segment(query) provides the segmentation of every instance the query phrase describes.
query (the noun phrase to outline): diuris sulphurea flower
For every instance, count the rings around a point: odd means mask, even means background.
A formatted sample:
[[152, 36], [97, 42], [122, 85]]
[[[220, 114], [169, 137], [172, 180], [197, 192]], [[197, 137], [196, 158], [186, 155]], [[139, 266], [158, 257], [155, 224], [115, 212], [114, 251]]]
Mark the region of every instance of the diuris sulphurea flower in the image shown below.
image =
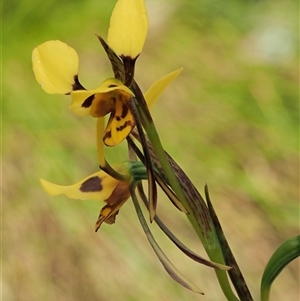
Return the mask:
[[101, 210], [94, 229], [97, 231], [103, 222], [110, 224], [114, 223], [117, 214], [124, 203], [126, 202], [130, 195], [129, 189], [130, 179], [128, 166], [125, 164], [121, 164], [113, 167], [115, 170], [125, 176], [126, 180], [120, 181], [114, 178], [102, 170], [95, 173], [87, 177], [72, 185], [64, 186], [51, 183], [41, 178], [41, 183], [46, 192], [51, 195], [59, 195], [63, 194], [72, 199], [86, 200], [103, 201], [107, 204]]
[[87, 90], [79, 83], [78, 72], [79, 60], [76, 51], [71, 47], [60, 41], [48, 41], [35, 48], [32, 55], [33, 68], [36, 79], [43, 89], [50, 94], [70, 94], [72, 101], [70, 108], [76, 115], [81, 116], [91, 115], [92, 117], [101, 118], [110, 113], [110, 117], [106, 128], [103, 135], [103, 141], [106, 145], [111, 146], [118, 144], [127, 137], [135, 125], [135, 122], [128, 104], [131, 97], [134, 95], [130, 89], [122, 84], [119, 80], [113, 78], [105, 80], [96, 89]]
[[76, 115], [83, 116], [89, 114], [94, 117], [102, 117], [111, 112], [108, 124], [104, 132], [103, 141], [108, 146], [113, 146], [118, 144], [126, 138], [135, 125], [135, 121], [133, 117], [129, 104], [129, 100], [134, 95], [129, 88], [133, 79], [135, 62], [142, 50], [148, 30], [148, 18], [145, 3], [141, 0], [119, 0], [116, 4], [111, 17], [108, 35], [108, 43], [123, 62], [125, 70], [124, 84], [116, 79], [106, 79], [98, 88], [86, 91], [79, 81], [78, 74], [79, 59], [75, 50], [66, 44], [60, 41], [49, 41], [42, 44], [35, 48], [32, 55], [33, 67], [36, 79], [43, 89], [50, 94], [71, 94], [72, 100], [71, 108]]

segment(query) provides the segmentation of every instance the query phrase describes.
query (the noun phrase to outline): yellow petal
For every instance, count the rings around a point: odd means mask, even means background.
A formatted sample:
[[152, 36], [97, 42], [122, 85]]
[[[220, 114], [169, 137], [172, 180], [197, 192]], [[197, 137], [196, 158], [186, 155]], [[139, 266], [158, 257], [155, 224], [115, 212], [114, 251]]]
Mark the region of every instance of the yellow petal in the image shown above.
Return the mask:
[[68, 186], [63, 186], [54, 184], [47, 181], [43, 179], [40, 180], [43, 187], [48, 194], [53, 195], [59, 195], [63, 194], [72, 199], [89, 200], [103, 201], [109, 198], [112, 193], [116, 187], [118, 185], [119, 181], [111, 177], [103, 171], [100, 171], [89, 176], [75, 184]]
[[113, 91], [114, 92], [102, 93], [98, 93], [94, 95], [94, 98], [92, 103], [90, 112], [91, 116], [96, 117], [103, 117], [112, 111], [115, 107], [115, 98], [117, 95], [117, 93]]
[[66, 94], [72, 91], [78, 71], [79, 59], [75, 50], [63, 42], [57, 40], [55, 41], [48, 41], [40, 45], [33, 50], [32, 56], [33, 70], [37, 81], [41, 86], [44, 91], [50, 94]]
[[94, 90], [85, 91], [87, 90], [78, 90], [76, 91], [72, 91], [71, 94], [72, 102], [70, 106], [70, 108], [76, 115], [81, 117], [90, 115], [90, 110], [94, 97], [92, 96], [96, 93], [95, 92]]
[[94, 90], [97, 93], [105, 93], [113, 91], [118, 90], [126, 92], [131, 95], [134, 96], [133, 92], [120, 81], [114, 78], [110, 78], [105, 80], [100, 84], [100, 86]]
[[108, 44], [114, 51], [117, 55], [122, 56], [128, 56], [134, 59], [141, 53], [146, 37], [148, 29], [148, 19], [147, 12], [145, 4], [143, 0], [119, 0], [116, 4], [111, 17], [110, 21], [110, 25], [107, 38]]
[[120, 99], [116, 100], [115, 112], [111, 114], [111, 115], [104, 133], [103, 140], [104, 144], [108, 146], [114, 146], [118, 144], [124, 140], [130, 133], [135, 125], [134, 118], [130, 109], [128, 103], [120, 101]]
[[182, 72], [183, 68], [181, 68], [177, 70], [172, 72], [155, 82], [148, 90], [144, 95], [146, 101], [149, 108], [151, 108], [160, 96], [164, 90], [168, 87], [168, 85], [172, 83], [175, 78]]
[[127, 87], [122, 84], [123, 83], [116, 79], [107, 79], [101, 83], [99, 87], [95, 89], [86, 91], [87, 90], [80, 90], [71, 92], [72, 102], [70, 108], [76, 115], [81, 116], [91, 115], [94, 117], [102, 117], [109, 113], [114, 107], [115, 102], [114, 100], [119, 94], [126, 95], [128, 99], [130, 95], [134, 96], [133, 92]]
[[131, 96], [134, 96], [133, 92], [120, 81], [114, 78], [112, 79], [108, 79], [101, 83], [101, 85], [93, 91], [97, 92], [94, 97], [94, 99], [92, 103], [91, 108], [90, 114], [94, 117], [103, 117], [114, 109], [117, 102], [119, 98], [127, 102], [130, 100]]

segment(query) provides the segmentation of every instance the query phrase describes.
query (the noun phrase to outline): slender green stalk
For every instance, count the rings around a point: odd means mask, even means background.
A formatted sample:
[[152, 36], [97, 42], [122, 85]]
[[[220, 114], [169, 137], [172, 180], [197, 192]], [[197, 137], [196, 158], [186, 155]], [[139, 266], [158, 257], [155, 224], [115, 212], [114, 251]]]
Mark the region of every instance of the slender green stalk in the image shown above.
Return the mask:
[[137, 129], [142, 142], [142, 145], [145, 158], [145, 165], [147, 169], [148, 179], [148, 193], [150, 205], [149, 212], [150, 217], [150, 221], [152, 222], [156, 212], [157, 200], [157, 189], [155, 180], [154, 173], [150, 156], [147, 146], [146, 141], [138, 112], [137, 113], [137, 108], [135, 104], [134, 98], [131, 98], [130, 105], [131, 110], [133, 115], [135, 119]]
[[182, 203], [186, 209], [190, 212], [188, 203], [176, 177], [175, 176], [167, 157], [161, 143], [159, 136], [157, 132], [154, 124], [152, 118], [148, 118], [150, 114], [146, 103], [144, 99], [143, 95], [138, 86], [134, 81], [132, 87], [140, 105], [137, 106], [137, 107], [143, 126], [152, 145], [155, 153], [163, 169], [164, 173], [168, 180], [171, 186], [178, 198]]

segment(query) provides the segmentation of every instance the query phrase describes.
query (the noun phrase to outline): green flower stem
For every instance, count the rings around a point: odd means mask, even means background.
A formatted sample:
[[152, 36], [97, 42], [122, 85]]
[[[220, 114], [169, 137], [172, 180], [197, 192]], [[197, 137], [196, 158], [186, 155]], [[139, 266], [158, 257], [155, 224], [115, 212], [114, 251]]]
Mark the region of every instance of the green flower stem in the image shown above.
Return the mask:
[[148, 178], [147, 170], [145, 166], [142, 162], [138, 161], [131, 161], [130, 164], [130, 168], [129, 166], [131, 176], [132, 176], [134, 182], [139, 182], [143, 180], [147, 180]]
[[130, 103], [130, 108], [134, 117], [136, 124], [137, 129], [142, 142], [142, 145], [145, 158], [145, 165], [147, 169], [148, 177], [148, 193], [150, 206], [149, 210], [150, 220], [152, 222], [156, 212], [157, 202], [157, 189], [151, 160], [149, 152], [147, 147], [146, 138], [144, 134], [142, 126], [138, 112], [137, 107], [135, 103], [135, 98], [131, 98]]
[[[184, 206], [182, 204], [178, 199], [171, 188], [167, 185], [167, 181], [164, 176], [160, 171], [155, 165], [152, 165], [154, 171], [155, 179], [157, 183], [168, 197], [173, 204], [176, 208], [184, 213], [188, 213]], [[141, 161], [144, 165], [145, 167], [145, 158], [143, 154], [140, 150], [135, 143], [131, 135], [127, 137], [127, 140], [130, 152], [134, 152], [135, 157], [132, 157], [136, 159], [137, 155]]]
[[[152, 119], [151, 119], [149, 123], [148, 113], [148, 109], [146, 105], [146, 112], [140, 107], [142, 106], [136, 105], [137, 109], [141, 119], [141, 121], [149, 139], [154, 149], [154, 151], [163, 169], [164, 173], [168, 180], [172, 188], [179, 199], [189, 212], [191, 211], [186, 207], [189, 207], [181, 188], [176, 177], [175, 176], [161, 143], [160, 139]], [[134, 85], [134, 90], [139, 96], [143, 99], [142, 93], [140, 91], [137, 85]], [[138, 101], [142, 104], [143, 102]]]

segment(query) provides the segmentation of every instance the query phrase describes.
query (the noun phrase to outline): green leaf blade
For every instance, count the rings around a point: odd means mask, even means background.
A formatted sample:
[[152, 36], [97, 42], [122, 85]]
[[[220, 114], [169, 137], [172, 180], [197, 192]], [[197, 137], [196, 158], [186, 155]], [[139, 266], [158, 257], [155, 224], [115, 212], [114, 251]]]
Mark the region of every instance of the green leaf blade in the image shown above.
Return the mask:
[[276, 250], [273, 254], [268, 262], [263, 274], [261, 284], [261, 301], [268, 301], [269, 299], [271, 286], [274, 281], [284, 268], [292, 261], [296, 258], [300, 256], [300, 235], [293, 237], [288, 239], [281, 244]]

